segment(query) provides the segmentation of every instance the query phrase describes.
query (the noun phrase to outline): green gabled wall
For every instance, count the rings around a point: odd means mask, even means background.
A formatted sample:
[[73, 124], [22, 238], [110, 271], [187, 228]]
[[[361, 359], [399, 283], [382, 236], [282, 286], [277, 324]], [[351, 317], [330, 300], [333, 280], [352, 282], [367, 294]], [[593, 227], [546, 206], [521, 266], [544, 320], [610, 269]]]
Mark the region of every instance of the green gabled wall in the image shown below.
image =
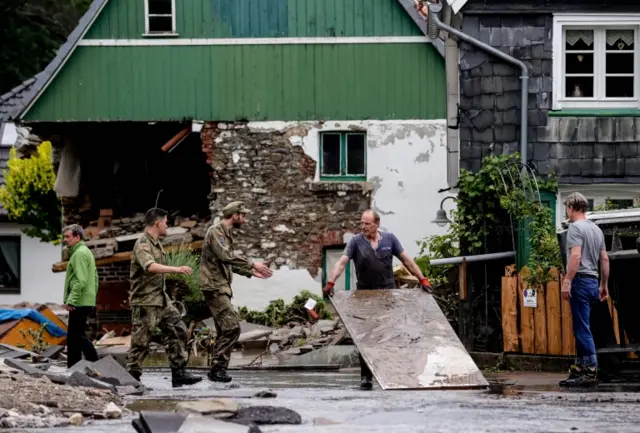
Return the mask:
[[139, 46], [109, 47], [79, 46], [64, 67], [24, 117], [24, 121], [155, 121], [185, 119], [216, 120], [227, 121], [245, 119], [249, 120], [402, 119], [445, 119], [446, 87], [444, 61], [432, 45], [425, 43], [403, 43], [397, 44], [275, 45], [231, 46]]
[[[392, 36], [421, 36], [420, 32], [410, 18], [396, 0], [176, 0], [176, 29], [180, 38], [240, 38], [277, 37]], [[144, 0], [110, 0], [86, 36], [91, 39], [141, 39], [145, 29], [144, 14]]]

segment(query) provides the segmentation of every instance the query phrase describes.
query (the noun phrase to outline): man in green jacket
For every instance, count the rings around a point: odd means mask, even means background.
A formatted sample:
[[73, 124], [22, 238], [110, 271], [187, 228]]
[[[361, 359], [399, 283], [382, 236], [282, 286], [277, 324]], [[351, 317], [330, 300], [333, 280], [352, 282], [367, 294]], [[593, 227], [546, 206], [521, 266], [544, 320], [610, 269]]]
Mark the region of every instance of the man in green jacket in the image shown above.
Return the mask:
[[69, 312], [67, 336], [67, 364], [69, 368], [81, 360], [83, 354], [86, 360], [94, 362], [98, 360], [97, 351], [87, 336], [85, 330], [88, 317], [95, 309], [98, 286], [98, 276], [94, 256], [82, 240], [84, 234], [81, 226], [73, 224], [63, 229], [63, 241], [69, 250], [69, 259], [66, 272], [64, 291], [64, 307]]

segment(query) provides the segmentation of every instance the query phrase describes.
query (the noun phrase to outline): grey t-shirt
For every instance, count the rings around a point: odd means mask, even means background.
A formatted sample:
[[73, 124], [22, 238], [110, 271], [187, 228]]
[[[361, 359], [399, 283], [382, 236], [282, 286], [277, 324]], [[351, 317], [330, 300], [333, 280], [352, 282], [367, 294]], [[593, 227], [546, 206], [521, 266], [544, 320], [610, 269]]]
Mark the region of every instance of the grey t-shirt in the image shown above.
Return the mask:
[[357, 289], [363, 290], [384, 289], [395, 288], [395, 280], [393, 274], [392, 262], [394, 256], [398, 257], [404, 251], [402, 246], [396, 236], [388, 232], [381, 232], [381, 237], [378, 244], [378, 248], [374, 251], [368, 239], [361, 233], [353, 237], [348, 243], [343, 254], [354, 261], [357, 280]]
[[585, 274], [598, 278], [599, 272], [599, 258], [601, 250], [606, 250], [604, 236], [602, 230], [595, 224], [588, 220], [580, 220], [569, 225], [567, 236], [567, 261], [569, 261], [572, 247], [581, 246], [581, 259], [578, 270], [578, 274]]

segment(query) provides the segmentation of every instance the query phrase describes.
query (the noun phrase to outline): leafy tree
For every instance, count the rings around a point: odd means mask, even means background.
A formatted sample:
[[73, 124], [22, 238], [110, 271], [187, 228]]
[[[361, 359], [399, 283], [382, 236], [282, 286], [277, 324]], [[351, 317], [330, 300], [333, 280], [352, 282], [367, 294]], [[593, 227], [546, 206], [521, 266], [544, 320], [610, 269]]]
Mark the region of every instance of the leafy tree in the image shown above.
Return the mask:
[[0, 201], [7, 212], [9, 219], [28, 226], [23, 232], [30, 237], [38, 238], [43, 242], [51, 242], [58, 245], [61, 239], [62, 214], [61, 202], [54, 190], [55, 175], [51, 159], [52, 146], [48, 140], [38, 146], [37, 153], [27, 158], [20, 159], [16, 155], [15, 147], [10, 150], [10, 158], [8, 162], [8, 170], [4, 170], [5, 184], [0, 189]]
[[54, 57], [56, 52], [76, 26], [80, 18], [91, 4], [91, 0], [1, 0], [0, 5], [0, 65], [0, 94], [7, 92], [12, 88], [43, 70]]

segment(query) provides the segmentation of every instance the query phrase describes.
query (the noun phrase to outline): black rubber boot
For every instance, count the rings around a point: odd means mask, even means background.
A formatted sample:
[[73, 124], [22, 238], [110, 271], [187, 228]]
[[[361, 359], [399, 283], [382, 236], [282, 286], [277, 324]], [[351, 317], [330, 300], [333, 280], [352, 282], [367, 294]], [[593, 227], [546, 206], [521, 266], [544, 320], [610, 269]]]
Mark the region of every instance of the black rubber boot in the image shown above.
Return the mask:
[[128, 371], [128, 372], [133, 378], [139, 382], [141, 381], [142, 372], [141, 371], [131, 370], [132, 371]]
[[371, 390], [373, 386], [372, 381], [372, 377], [364, 376], [361, 377], [361, 381], [360, 388], [363, 390]]
[[212, 370], [208, 373], [208, 377], [210, 381], [227, 383], [232, 381], [232, 377], [227, 374], [226, 370], [222, 369], [218, 369], [216, 370]]
[[186, 386], [195, 384], [201, 381], [202, 378], [193, 375], [189, 373], [183, 368], [181, 369], [172, 369], [172, 386], [177, 387]]

